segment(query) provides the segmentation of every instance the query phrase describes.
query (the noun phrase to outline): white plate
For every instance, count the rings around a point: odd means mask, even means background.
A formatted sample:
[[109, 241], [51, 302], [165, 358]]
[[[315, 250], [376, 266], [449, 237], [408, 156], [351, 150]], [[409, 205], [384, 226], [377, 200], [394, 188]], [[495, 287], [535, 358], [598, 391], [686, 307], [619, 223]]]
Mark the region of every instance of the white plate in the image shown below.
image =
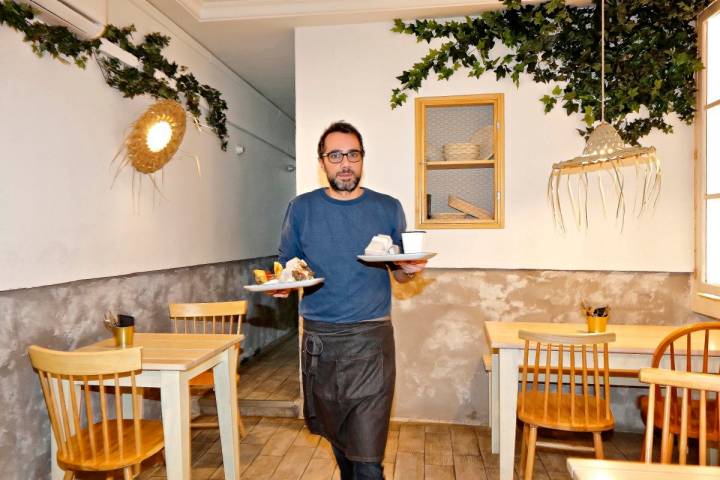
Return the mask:
[[434, 257], [437, 253], [427, 252], [420, 252], [418, 253], [397, 254], [387, 255], [358, 255], [358, 258], [366, 262], [388, 262], [401, 261], [422, 260], [426, 260]]
[[322, 283], [325, 279], [321, 277], [320, 278], [316, 278], [298, 281], [288, 282], [266, 283], [265, 284], [249, 285], [244, 286], [244, 288], [252, 292], [261, 292], [278, 290], [293, 289], [312, 286]]

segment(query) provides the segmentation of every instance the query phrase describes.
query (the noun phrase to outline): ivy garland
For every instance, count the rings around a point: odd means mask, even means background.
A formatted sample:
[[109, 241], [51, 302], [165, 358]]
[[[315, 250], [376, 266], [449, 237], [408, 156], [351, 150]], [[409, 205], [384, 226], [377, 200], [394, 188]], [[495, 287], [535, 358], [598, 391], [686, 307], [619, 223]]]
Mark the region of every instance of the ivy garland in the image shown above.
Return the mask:
[[[227, 105], [220, 92], [210, 86], [199, 83], [195, 76], [184, 67], [168, 60], [162, 54], [162, 50], [170, 44], [170, 38], [159, 33], [151, 33], [145, 36], [142, 43], [136, 44], [130, 39], [136, 27], [130, 26], [121, 28], [111, 25], [107, 25], [103, 37], [137, 57], [142, 64], [140, 68], [134, 68], [100, 52], [100, 39], [86, 40], [79, 39], [65, 27], [48, 25], [36, 21], [34, 12], [28, 5], [16, 3], [12, 0], [3, 0], [0, 4], [0, 25], [4, 24], [25, 34], [24, 40], [30, 43], [33, 51], [41, 58], [46, 53], [65, 63], [73, 62], [80, 68], [86, 68], [88, 60], [93, 57], [97, 60], [107, 84], [123, 93], [126, 98], [147, 94], [157, 99], [183, 100], [187, 110], [191, 113], [198, 125], [201, 114], [199, 98], [204, 98], [209, 106], [205, 121], [220, 139], [223, 152], [227, 149], [229, 135], [226, 124]], [[167, 78], [156, 78], [154, 74], [156, 70], [163, 73]], [[169, 80], [175, 81], [174, 89]]]
[[[431, 48], [421, 60], [397, 77], [402, 86], [392, 90], [391, 105], [394, 109], [407, 101], [407, 91], [417, 91], [432, 71], [438, 79], [447, 80], [462, 67], [468, 70], [468, 76], [477, 78], [492, 70], [498, 80], [507, 76], [518, 86], [521, 73], [527, 73], [536, 83], [556, 83], [552, 91], [541, 98], [546, 114], [560, 103], [568, 115], [581, 112], [588, 128], [578, 130], [585, 138], [592, 132], [594, 122], [600, 118], [600, 0], [592, 7], [570, 7], [562, 0], [553, 0], [537, 5], [522, 5], [520, 0], [502, 0], [506, 8], [500, 11], [486, 12], [477, 17], [466, 17], [464, 21], [417, 20], [411, 23], [395, 20], [394, 32], [413, 35], [420, 41], [444, 40], [440, 48]], [[605, 0], [606, 120], [614, 126], [625, 141], [634, 144], [654, 128], [667, 133], [673, 131], [666, 116], [672, 112], [689, 125], [694, 118], [696, 89], [693, 75], [703, 67], [697, 55], [695, 21], [698, 14], [712, 0]], [[498, 43], [506, 46], [510, 53], [498, 55], [493, 49]]]

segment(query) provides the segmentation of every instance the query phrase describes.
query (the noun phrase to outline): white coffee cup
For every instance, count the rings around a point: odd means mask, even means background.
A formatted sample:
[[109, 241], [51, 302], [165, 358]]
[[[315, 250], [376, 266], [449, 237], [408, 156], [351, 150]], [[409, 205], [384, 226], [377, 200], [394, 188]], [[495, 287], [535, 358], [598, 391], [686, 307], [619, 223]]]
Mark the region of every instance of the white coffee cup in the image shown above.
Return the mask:
[[403, 253], [420, 253], [424, 251], [423, 249], [424, 243], [425, 231], [408, 231], [402, 233]]

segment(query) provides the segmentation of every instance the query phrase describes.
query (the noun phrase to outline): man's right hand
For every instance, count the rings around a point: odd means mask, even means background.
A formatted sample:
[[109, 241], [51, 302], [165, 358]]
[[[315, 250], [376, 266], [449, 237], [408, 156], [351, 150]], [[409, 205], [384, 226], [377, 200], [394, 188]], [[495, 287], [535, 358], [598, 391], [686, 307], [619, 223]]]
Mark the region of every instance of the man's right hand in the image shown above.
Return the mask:
[[288, 298], [289, 295], [292, 290], [293, 289], [283, 289], [281, 290], [273, 290], [265, 292], [265, 294], [274, 298]]

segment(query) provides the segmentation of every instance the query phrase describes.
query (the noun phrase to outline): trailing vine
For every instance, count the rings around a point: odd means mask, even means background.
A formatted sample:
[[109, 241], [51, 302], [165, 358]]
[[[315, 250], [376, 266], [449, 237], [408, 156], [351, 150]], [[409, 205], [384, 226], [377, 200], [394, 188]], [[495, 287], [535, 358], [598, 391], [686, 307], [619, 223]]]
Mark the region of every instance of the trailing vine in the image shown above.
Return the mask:
[[[498, 80], [509, 76], [519, 86], [520, 74], [528, 74], [535, 82], [553, 84], [553, 88], [541, 98], [546, 114], [559, 104], [569, 114], [581, 113], [588, 128], [577, 130], [586, 137], [592, 132], [595, 121], [600, 118], [600, 0], [590, 7], [571, 7], [562, 0], [552, 0], [536, 5], [522, 5], [520, 0], [502, 0], [506, 8], [457, 21], [417, 20], [411, 23], [395, 20], [393, 31], [415, 36], [418, 42], [443, 41], [439, 48], [431, 48], [423, 58], [397, 77], [401, 86], [392, 90], [391, 105], [394, 109], [407, 101], [409, 91], [417, 92], [432, 71], [440, 80], [447, 80], [460, 69], [465, 69], [470, 77], [478, 78], [486, 72], [494, 72]], [[667, 115], [674, 112], [683, 122], [691, 123], [695, 113], [695, 73], [703, 67], [697, 55], [695, 21], [697, 14], [712, 0], [605, 0], [606, 120], [614, 126], [625, 141], [634, 144], [654, 128], [667, 133], [672, 131]], [[502, 53], [493, 48], [500, 45], [506, 46]]]
[[[61, 26], [52, 26], [36, 21], [34, 12], [28, 5], [16, 3], [12, 0], [3, 0], [0, 4], [0, 25], [4, 24], [25, 34], [24, 40], [31, 44], [32, 50], [40, 57], [47, 54], [65, 63], [73, 63], [84, 70], [90, 58], [96, 58], [107, 84], [121, 92], [125, 97], [132, 98], [139, 95], [147, 94], [156, 99], [170, 99], [183, 102], [199, 126], [201, 117], [200, 98], [204, 98], [210, 108], [204, 119], [220, 140], [222, 150], [226, 150], [229, 137], [226, 124], [227, 105], [220, 92], [214, 88], [200, 83], [187, 68], [167, 60], [161, 51], [170, 44], [170, 37], [157, 33], [151, 33], [145, 36], [141, 43], [135, 44], [131, 38], [136, 29], [133, 25], [121, 28], [111, 25], [107, 25], [103, 37], [137, 57], [141, 63], [140, 68], [129, 66], [112, 57], [103, 54], [100, 50], [101, 40], [85, 40], [77, 38], [70, 30]], [[167, 78], [156, 78], [155, 71], [161, 72]]]

